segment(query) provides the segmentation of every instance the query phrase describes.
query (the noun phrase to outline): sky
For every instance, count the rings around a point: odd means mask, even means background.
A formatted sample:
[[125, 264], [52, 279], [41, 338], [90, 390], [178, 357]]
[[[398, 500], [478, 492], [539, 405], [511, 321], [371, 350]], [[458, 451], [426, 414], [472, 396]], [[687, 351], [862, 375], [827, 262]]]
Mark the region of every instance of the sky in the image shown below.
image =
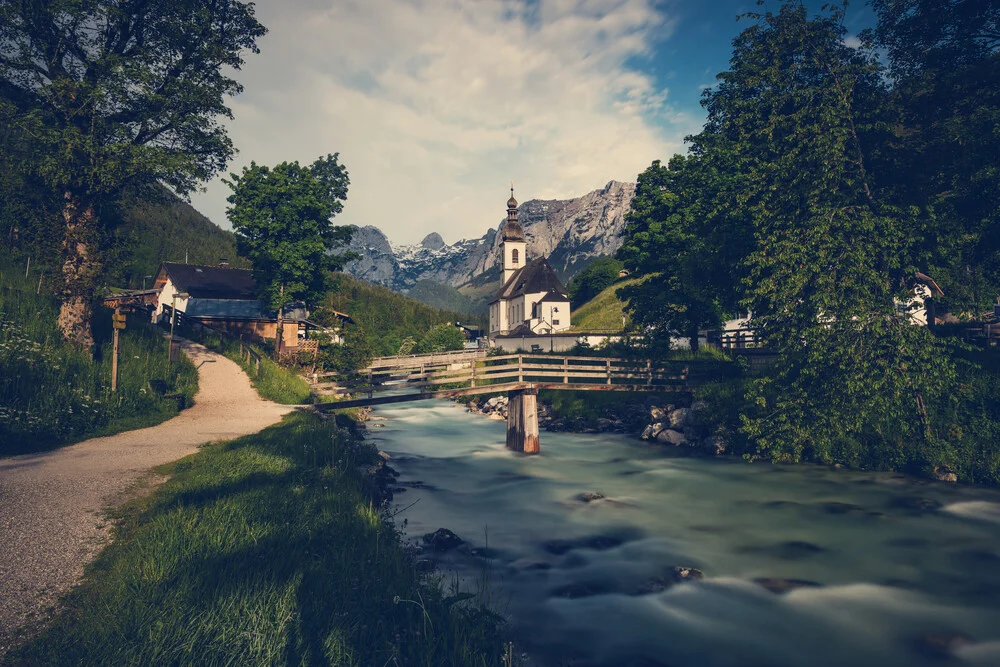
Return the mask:
[[[698, 132], [704, 120], [700, 95], [728, 65], [732, 39], [745, 25], [736, 15], [757, 9], [755, 0], [258, 0], [257, 19], [269, 29], [236, 77], [245, 92], [229, 101], [234, 117], [226, 126], [239, 152], [227, 170], [236, 173], [252, 161], [271, 166], [287, 160], [308, 164], [323, 154], [338, 153], [352, 180], [346, 204], [335, 223], [378, 226], [394, 244], [416, 243], [433, 231], [449, 242], [478, 237], [503, 219], [511, 180], [518, 200], [574, 198], [603, 187], [609, 180], [632, 181], [653, 161], [684, 151], [684, 136]], [[225, 214], [229, 189], [219, 177], [191, 197], [193, 205], [221, 227], [230, 228]], [[848, 40], [874, 20], [870, 9], [858, 0], [847, 11]], [[815, 11], [828, 0], [804, 0]], [[768, 0], [764, 9], [778, 10], [778, 0]]]

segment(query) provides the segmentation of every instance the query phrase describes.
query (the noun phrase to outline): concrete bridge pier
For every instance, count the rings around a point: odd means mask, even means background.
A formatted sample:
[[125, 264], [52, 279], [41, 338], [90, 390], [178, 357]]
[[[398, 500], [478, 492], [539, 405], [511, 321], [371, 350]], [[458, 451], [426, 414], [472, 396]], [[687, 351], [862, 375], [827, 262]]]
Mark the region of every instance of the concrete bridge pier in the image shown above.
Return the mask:
[[529, 454], [540, 453], [537, 408], [537, 388], [527, 388], [508, 392], [508, 411], [506, 444], [508, 449]]

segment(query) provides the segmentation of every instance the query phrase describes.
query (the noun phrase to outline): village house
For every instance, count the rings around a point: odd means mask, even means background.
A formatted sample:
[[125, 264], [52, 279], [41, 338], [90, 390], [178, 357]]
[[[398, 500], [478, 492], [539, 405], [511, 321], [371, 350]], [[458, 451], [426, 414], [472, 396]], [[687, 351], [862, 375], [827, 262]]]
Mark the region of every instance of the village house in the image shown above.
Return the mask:
[[528, 334], [552, 334], [570, 329], [570, 302], [565, 288], [546, 259], [542, 257], [527, 262], [525, 235], [518, 222], [517, 204], [511, 187], [511, 197], [507, 203], [507, 220], [503, 228], [500, 247], [503, 270], [503, 286], [489, 306], [489, 333], [491, 337]]
[[[232, 268], [224, 261], [217, 266], [205, 266], [167, 262], [162, 263], [155, 277], [153, 286], [157, 293], [157, 302], [152, 314], [153, 322], [167, 322], [174, 307], [179, 317], [252, 339], [274, 341], [277, 336], [277, 314], [262, 307], [256, 296], [256, 282], [249, 270]], [[297, 348], [306, 337], [307, 329], [314, 327], [307, 319], [309, 313], [301, 302], [289, 304], [283, 313], [282, 342], [285, 349]], [[339, 320], [351, 321], [347, 314], [335, 313]]]

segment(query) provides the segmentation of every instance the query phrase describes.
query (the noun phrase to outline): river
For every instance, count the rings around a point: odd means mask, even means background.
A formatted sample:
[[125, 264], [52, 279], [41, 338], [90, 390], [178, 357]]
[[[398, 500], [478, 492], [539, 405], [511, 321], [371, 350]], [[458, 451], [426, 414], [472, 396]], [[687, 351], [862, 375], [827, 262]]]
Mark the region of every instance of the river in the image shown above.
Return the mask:
[[[633, 666], [913, 666], [942, 664], [945, 650], [960, 664], [1000, 666], [1000, 493], [914, 479], [890, 473], [857, 473], [807, 465], [783, 466], [672, 456], [662, 447], [624, 436], [541, 432], [541, 456], [521, 456], [504, 448], [505, 426], [445, 400], [376, 409], [370, 439], [390, 456], [405, 492], [396, 494], [397, 520], [411, 540], [445, 526], [473, 546], [433, 556], [448, 583], [489, 596], [492, 606], [508, 617], [528, 665]], [[701, 569], [703, 579], [683, 578], [676, 567]], [[790, 579], [800, 580], [796, 588], [774, 593]], [[583, 501], [584, 493], [602, 494], [602, 499]]]

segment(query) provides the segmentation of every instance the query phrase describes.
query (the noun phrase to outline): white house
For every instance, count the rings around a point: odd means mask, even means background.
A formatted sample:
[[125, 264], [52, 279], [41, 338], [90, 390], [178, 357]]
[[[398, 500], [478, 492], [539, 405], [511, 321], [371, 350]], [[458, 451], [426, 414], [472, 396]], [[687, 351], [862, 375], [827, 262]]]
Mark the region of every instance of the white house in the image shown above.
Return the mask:
[[548, 334], [566, 330], [570, 327], [570, 302], [565, 288], [545, 258], [527, 261], [525, 235], [517, 220], [517, 204], [511, 187], [511, 197], [507, 203], [508, 216], [502, 232], [500, 249], [503, 265], [503, 286], [489, 306], [489, 336], [506, 335], [514, 333]]

